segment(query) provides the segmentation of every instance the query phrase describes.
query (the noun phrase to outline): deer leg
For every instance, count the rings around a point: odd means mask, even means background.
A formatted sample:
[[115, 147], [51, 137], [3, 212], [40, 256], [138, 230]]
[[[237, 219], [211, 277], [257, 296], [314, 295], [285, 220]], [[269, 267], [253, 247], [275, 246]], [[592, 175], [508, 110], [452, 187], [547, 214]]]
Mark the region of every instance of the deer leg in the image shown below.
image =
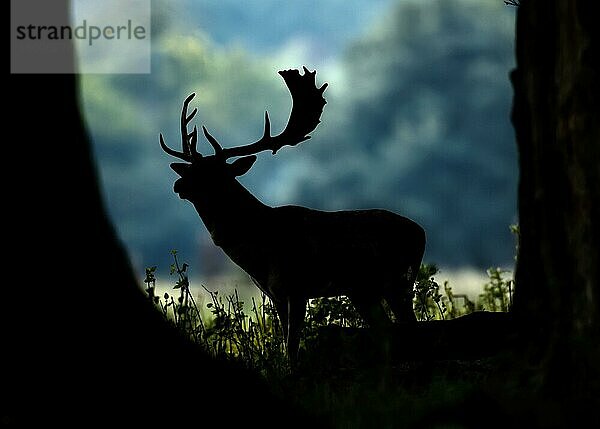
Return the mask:
[[288, 327], [289, 323], [288, 312], [288, 305], [287, 300], [276, 300], [278, 301], [273, 300], [281, 325], [282, 330], [285, 343], [287, 344], [288, 338]]
[[413, 307], [413, 289], [419, 264], [415, 264], [404, 273], [399, 283], [396, 278], [394, 281], [389, 281], [387, 286], [385, 289], [385, 297], [393, 312], [397, 322], [402, 323], [416, 323], [416, 318]]
[[381, 303], [381, 297], [364, 294], [355, 294], [350, 297], [353, 304], [358, 312], [368, 325], [372, 328], [378, 329], [379, 328], [384, 328], [390, 325], [391, 323]]
[[384, 363], [388, 361], [390, 354], [390, 349], [389, 328], [393, 325], [382, 304], [382, 297], [375, 295], [359, 294], [350, 297], [356, 309], [369, 326], [368, 333], [370, 340], [368, 353], [378, 361]]
[[410, 286], [404, 283], [400, 287], [395, 290], [390, 289], [386, 295], [386, 299], [398, 323], [412, 323], [416, 322], [416, 318], [413, 307], [413, 293], [405, 289]]
[[299, 347], [300, 335], [304, 322], [304, 319], [306, 311], [306, 300], [291, 298], [275, 302], [275, 304], [282, 327], [284, 339], [290, 360], [293, 364], [297, 360]]
[[294, 365], [298, 358], [300, 336], [304, 323], [306, 311], [306, 305], [307, 301], [303, 299], [288, 298], [288, 328], [287, 345], [288, 355], [291, 363]]

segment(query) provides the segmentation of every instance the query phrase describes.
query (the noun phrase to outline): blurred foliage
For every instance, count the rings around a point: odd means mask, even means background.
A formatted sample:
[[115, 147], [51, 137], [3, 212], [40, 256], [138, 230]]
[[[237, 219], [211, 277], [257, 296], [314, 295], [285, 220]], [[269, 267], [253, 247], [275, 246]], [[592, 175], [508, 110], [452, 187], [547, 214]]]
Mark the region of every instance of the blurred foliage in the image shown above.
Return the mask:
[[[276, 72], [287, 57], [284, 67], [311, 66], [317, 52], [325, 53], [328, 66], [319, 68], [317, 80], [331, 84], [326, 93], [328, 101], [321, 124], [310, 143], [278, 153], [276, 161], [264, 154], [242, 181], [257, 196], [270, 204], [297, 204], [326, 209], [385, 207], [416, 219], [429, 231], [428, 259], [439, 261], [445, 266], [468, 265], [481, 268], [510, 261], [513, 249], [510, 236], [502, 226], [513, 219], [516, 212], [516, 154], [509, 118], [511, 90], [507, 75], [513, 64], [513, 27], [511, 11], [499, 2], [468, 0], [397, 1], [371, 3], [353, 2], [351, 6], [337, 0], [328, 4], [297, 2], [286, 3], [284, 12], [279, 2], [198, 2], [168, 3], [160, 0], [153, 5], [152, 73], [145, 75], [81, 75], [82, 106], [93, 139], [109, 212], [136, 265], [143, 267], [160, 258], [156, 249], [176, 246], [199, 262], [198, 236], [206, 236], [193, 210], [176, 200], [171, 188], [176, 176], [167, 166], [171, 160], [158, 147], [157, 137], [160, 131], [174, 148], [180, 140], [178, 120], [182, 100], [191, 92], [197, 92], [198, 125], [204, 124], [226, 146], [238, 145], [260, 137], [265, 108], [269, 110], [275, 133], [285, 124], [291, 103], [286, 89]], [[297, 42], [306, 48], [283, 55]], [[204, 153], [212, 153], [210, 147], [202, 141], [198, 148]], [[362, 31], [350, 22], [369, 23]]]
[[426, 228], [429, 239], [426, 258], [442, 262], [446, 266], [471, 266], [483, 268], [499, 262], [509, 263], [513, 254], [512, 239], [503, 226], [514, 219], [516, 211], [517, 160], [512, 128], [509, 120], [512, 89], [507, 75], [513, 64], [513, 13], [500, 2], [456, 0], [436, 0], [427, 2], [407, 1], [399, 2], [364, 36], [347, 49], [342, 65], [346, 78], [343, 116], [332, 118], [325, 113], [324, 122], [334, 119], [337, 123], [319, 136], [320, 144], [308, 148], [315, 170], [329, 172], [311, 179], [311, 171], [298, 185], [297, 198], [312, 205], [333, 209], [382, 206], [414, 218]]
[[[200, 231], [196, 213], [176, 201], [171, 189], [176, 176], [167, 166], [171, 160], [158, 146], [158, 135], [162, 131], [167, 142], [177, 149], [180, 140], [178, 123], [182, 100], [192, 91], [198, 94], [194, 102], [199, 111], [198, 125], [203, 124], [226, 146], [248, 142], [254, 137], [260, 137], [265, 107], [270, 109], [274, 129], [282, 122], [290, 107], [289, 97], [275, 72], [268, 69], [242, 51], [222, 52], [216, 51], [205, 37], [198, 35], [182, 35], [174, 31], [165, 31], [153, 39], [152, 61], [153, 73], [146, 75], [83, 75], [81, 79], [83, 109], [92, 137], [107, 206], [120, 235], [138, 264], [158, 259], [154, 249], [177, 246], [187, 254], [198, 254], [197, 242], [190, 230]], [[199, 145], [200, 152], [211, 154], [213, 149], [202, 140]], [[160, 211], [147, 212], [149, 207], [161, 207]], [[174, 204], [164, 204], [171, 199]]]
[[489, 278], [489, 282], [485, 284], [483, 293], [479, 295], [478, 305], [479, 309], [489, 311], [499, 311], [508, 312], [512, 306], [512, 301], [514, 281], [505, 278], [505, 274], [509, 271], [496, 267], [494, 268], [488, 268], [487, 273]]

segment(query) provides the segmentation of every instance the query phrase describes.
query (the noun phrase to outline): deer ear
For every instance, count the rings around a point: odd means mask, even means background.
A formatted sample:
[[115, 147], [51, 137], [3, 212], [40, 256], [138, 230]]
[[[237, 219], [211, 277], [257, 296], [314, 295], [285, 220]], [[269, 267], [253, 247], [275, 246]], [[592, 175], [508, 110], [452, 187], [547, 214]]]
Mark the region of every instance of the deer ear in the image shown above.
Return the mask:
[[183, 175], [186, 171], [189, 168], [190, 164], [184, 163], [171, 163], [170, 166], [178, 175], [183, 176]]
[[257, 156], [253, 155], [251, 156], [246, 156], [238, 159], [229, 165], [230, 171], [235, 177], [240, 176], [248, 172], [254, 163], [257, 159]]

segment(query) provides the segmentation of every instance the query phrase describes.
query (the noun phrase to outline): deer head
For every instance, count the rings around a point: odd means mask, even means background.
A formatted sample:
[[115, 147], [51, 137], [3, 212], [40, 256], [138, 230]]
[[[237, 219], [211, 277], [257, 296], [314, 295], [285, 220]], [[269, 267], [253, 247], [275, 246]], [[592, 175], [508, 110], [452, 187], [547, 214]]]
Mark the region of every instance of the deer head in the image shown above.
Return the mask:
[[[181, 198], [189, 200], [200, 192], [206, 197], [211, 195], [218, 197], [226, 188], [228, 183], [236, 177], [245, 174], [252, 166], [256, 160], [256, 153], [271, 149], [273, 155], [284, 146], [294, 146], [311, 138], [310, 133], [318, 126], [325, 102], [323, 96], [327, 83], [318, 88], [315, 83], [316, 71], [310, 72], [305, 66], [303, 75], [297, 70], [285, 70], [279, 72], [289, 89], [292, 99], [292, 109], [286, 127], [279, 135], [271, 136], [271, 127], [268, 112], [265, 112], [265, 123], [263, 136], [255, 143], [224, 149], [203, 125], [202, 129], [205, 137], [214, 150], [214, 155], [204, 156], [197, 151], [198, 131], [196, 126], [188, 133], [188, 125], [197, 112], [196, 108], [188, 115], [188, 107], [196, 93], [190, 94], [184, 101], [181, 116], [182, 152], [174, 150], [166, 145], [160, 133], [160, 145], [165, 152], [186, 162], [184, 163], [172, 163], [171, 168], [181, 177], [175, 182], [174, 190]], [[238, 158], [230, 163], [226, 162], [232, 158]]]

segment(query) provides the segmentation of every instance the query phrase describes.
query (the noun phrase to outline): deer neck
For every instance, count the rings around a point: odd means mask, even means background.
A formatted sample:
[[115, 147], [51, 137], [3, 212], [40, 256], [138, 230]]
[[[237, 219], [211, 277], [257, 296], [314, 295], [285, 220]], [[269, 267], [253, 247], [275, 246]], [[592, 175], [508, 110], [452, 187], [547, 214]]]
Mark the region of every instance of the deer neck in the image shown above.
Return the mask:
[[234, 180], [233, 186], [228, 186], [223, 193], [218, 196], [210, 198], [197, 198], [191, 201], [211, 236], [215, 244], [224, 248], [251, 236], [261, 229], [260, 224], [266, 220], [266, 211], [271, 208], [264, 204], [241, 185], [238, 181]]

